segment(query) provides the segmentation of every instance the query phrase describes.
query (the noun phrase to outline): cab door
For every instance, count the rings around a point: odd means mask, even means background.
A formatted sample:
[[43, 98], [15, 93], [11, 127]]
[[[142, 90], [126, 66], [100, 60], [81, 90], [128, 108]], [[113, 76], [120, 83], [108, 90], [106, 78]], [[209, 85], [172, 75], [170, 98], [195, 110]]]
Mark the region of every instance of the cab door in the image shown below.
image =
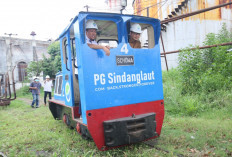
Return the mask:
[[62, 92], [65, 103], [65, 105], [70, 106], [74, 106], [74, 101], [73, 84], [73, 75], [72, 71], [73, 71], [72, 63], [71, 52], [71, 48], [70, 33], [68, 32], [60, 39], [61, 49], [62, 47], [61, 52], [62, 67], [63, 81], [63, 87], [64, 91], [63, 94]]

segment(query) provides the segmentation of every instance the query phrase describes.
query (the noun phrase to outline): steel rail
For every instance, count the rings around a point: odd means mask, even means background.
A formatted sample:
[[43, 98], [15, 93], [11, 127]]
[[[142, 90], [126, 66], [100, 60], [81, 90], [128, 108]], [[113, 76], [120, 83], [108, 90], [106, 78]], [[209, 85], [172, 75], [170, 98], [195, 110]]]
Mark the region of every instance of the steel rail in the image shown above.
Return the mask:
[[[191, 48], [188, 50], [202, 49], [216, 47], [221, 46], [225, 46], [232, 45], [232, 42], [228, 42], [228, 43], [217, 44], [215, 45], [202, 46], [202, 47]], [[163, 53], [160, 54], [163, 55], [164, 55], [176, 53], [180, 52], [182, 50], [177, 50], [175, 51], [171, 51]]]

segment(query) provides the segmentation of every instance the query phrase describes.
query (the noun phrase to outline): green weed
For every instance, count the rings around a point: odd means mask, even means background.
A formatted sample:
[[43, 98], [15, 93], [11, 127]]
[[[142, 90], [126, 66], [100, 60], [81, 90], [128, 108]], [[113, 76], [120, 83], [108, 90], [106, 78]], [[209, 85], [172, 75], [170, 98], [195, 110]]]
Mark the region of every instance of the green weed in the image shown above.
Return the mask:
[[[222, 46], [205, 49], [197, 49], [193, 50], [189, 49], [194, 47], [193, 46], [189, 46], [191, 47], [182, 50], [179, 54], [179, 65], [178, 70], [180, 71], [181, 83], [182, 94], [191, 93], [201, 93], [203, 92], [207, 94], [218, 90], [225, 89], [232, 89], [232, 83], [231, 85], [232, 79], [231, 75], [232, 73], [232, 51], [226, 51], [232, 48], [232, 46]], [[218, 34], [211, 33], [207, 35], [203, 45], [213, 45], [232, 41], [232, 33], [227, 30], [225, 24], [223, 24], [222, 28]]]

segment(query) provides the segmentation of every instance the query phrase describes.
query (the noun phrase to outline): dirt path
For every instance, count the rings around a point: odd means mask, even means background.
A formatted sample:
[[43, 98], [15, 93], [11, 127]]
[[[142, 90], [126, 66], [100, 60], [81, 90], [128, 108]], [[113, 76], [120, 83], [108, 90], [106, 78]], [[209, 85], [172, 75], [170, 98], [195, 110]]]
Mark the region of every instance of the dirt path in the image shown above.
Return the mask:
[[[32, 101], [32, 97], [31, 99], [27, 98], [20, 98], [22, 97], [18, 98], [17, 99], [25, 102], [27, 106], [28, 105], [31, 105]], [[43, 98], [40, 97], [39, 102], [39, 106], [42, 106], [44, 102], [43, 103]]]

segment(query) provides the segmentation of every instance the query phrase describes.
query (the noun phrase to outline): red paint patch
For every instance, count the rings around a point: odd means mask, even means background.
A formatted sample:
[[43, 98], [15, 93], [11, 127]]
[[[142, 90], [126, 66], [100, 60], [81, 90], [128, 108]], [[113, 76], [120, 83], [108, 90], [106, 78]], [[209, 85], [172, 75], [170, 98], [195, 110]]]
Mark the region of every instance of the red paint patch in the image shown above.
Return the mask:
[[76, 130], [80, 135], [81, 133], [80, 123], [77, 123], [76, 128]]
[[[92, 110], [87, 111], [87, 119], [88, 129], [91, 135], [99, 150], [103, 150], [112, 149], [112, 147], [109, 147], [111, 148], [105, 146], [104, 135], [103, 125], [103, 121], [111, 120], [125, 117], [129, 117], [133, 114], [138, 115], [152, 112], [156, 113], [156, 124], [157, 122], [156, 131], [160, 136], [164, 117], [164, 106], [163, 99], [159, 101], [150, 102], [134, 104], [123, 106], [114, 107], [102, 109]], [[156, 137], [151, 137], [154, 138]]]
[[79, 106], [75, 106], [73, 107], [72, 108], [72, 113], [74, 114], [71, 114], [75, 116], [71, 118], [73, 119], [76, 118], [80, 118], [79, 110]]
[[63, 121], [67, 126], [66, 120], [67, 122], [67, 118], [65, 114], [63, 116]]

